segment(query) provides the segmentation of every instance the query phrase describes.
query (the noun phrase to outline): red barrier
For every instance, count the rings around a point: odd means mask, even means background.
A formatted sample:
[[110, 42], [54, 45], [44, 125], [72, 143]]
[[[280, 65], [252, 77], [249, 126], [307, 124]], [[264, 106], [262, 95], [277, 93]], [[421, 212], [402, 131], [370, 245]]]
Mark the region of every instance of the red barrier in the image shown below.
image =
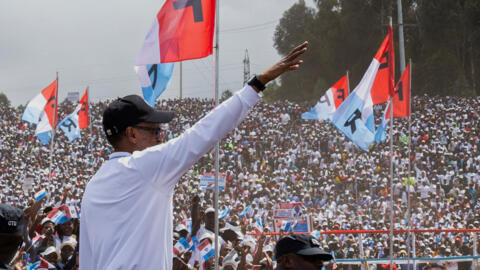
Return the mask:
[[[330, 231], [321, 231], [320, 234], [389, 234], [391, 230], [332, 230]], [[480, 233], [480, 229], [411, 229], [410, 232], [415, 233], [430, 233], [428, 232], [435, 233], [447, 232], [458, 233], [466, 233], [473, 232]], [[398, 230], [393, 230], [393, 233], [408, 233], [408, 230], [404, 229]], [[267, 235], [280, 235], [280, 232], [271, 232], [269, 233], [264, 233]], [[294, 232], [294, 234], [311, 234], [311, 232]], [[283, 235], [288, 235], [288, 232], [283, 232]], [[255, 233], [248, 233], [248, 235], [255, 235]]]

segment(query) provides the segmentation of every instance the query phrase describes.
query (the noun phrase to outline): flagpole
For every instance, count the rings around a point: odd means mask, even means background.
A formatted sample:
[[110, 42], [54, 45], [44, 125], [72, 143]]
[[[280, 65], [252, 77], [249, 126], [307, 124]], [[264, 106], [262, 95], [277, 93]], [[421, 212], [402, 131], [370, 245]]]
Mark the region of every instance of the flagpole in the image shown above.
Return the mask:
[[180, 61], [180, 81], [179, 83], [180, 87], [180, 91], [179, 95], [180, 99], [182, 99], [183, 93], [182, 94], [183, 90], [183, 61]]
[[[407, 204], [407, 210], [408, 224], [407, 222], [408, 228], [407, 238], [408, 256], [408, 268], [410, 268], [410, 258], [411, 254], [410, 249], [411, 244], [413, 248], [414, 243], [411, 243], [411, 228], [412, 224], [411, 217], [411, 200], [410, 196], [411, 196], [410, 192], [411, 162], [411, 102], [412, 98], [411, 93], [411, 59], [409, 59], [409, 66], [410, 70], [409, 75], [409, 91], [408, 96], [409, 96], [408, 127], [408, 163], [407, 184], [408, 182], [407, 189], [408, 187], [407, 196], [408, 197]], [[415, 266], [416, 262], [414, 260], [414, 270], [416, 265]]]
[[347, 95], [344, 96], [348, 96], [350, 93], [350, 89], [349, 76], [349, 72], [347, 69], [346, 73], [347, 77], [347, 89], [348, 87], [347, 91]]
[[[214, 262], [214, 266], [215, 270], [219, 270], [219, 223], [218, 219], [219, 197], [219, 141], [217, 141], [215, 145], [215, 242], [214, 249], [215, 253]], [[220, 0], [216, 0], [216, 13], [215, 36], [215, 97], [215, 107], [217, 107], [219, 103], [219, 4]]]
[[[393, 123], [393, 102], [390, 102], [390, 122], [391, 120], [390, 127], [390, 181], [390, 234], [389, 232], [390, 244], [389, 256], [390, 266], [390, 270], [394, 269], [393, 268], [392, 262], [393, 256], [393, 222], [393, 210], [394, 212], [393, 205]], [[389, 20], [389, 24], [391, 28], [392, 26], [392, 18], [390, 15]]]
[[[89, 135], [90, 140], [93, 136], [93, 133], [91, 121], [90, 112], [90, 98], [89, 87], [87, 84], [87, 90], [86, 88], [87, 96], [87, 101], [88, 119], [89, 131], [90, 137]], [[94, 148], [92, 147], [90, 152], [91, 154], [91, 160], [93, 161], [95, 155], [94, 154]], [[89, 144], [90, 146], [90, 141]]]
[[52, 174], [52, 163], [53, 157], [54, 139], [56, 127], [57, 115], [56, 111], [57, 111], [58, 91], [58, 80], [59, 82], [58, 76], [58, 72], [56, 72], [56, 81], [55, 98], [53, 112], [53, 125], [51, 133], [50, 149], [49, 166], [49, 175], [48, 179], [50, 183], [51, 182]]

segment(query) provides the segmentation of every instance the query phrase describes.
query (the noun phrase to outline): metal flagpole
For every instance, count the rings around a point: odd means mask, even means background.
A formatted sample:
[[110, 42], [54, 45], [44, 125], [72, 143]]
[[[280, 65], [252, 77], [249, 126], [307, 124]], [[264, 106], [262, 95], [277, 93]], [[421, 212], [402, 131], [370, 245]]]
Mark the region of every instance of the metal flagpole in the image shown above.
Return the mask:
[[56, 111], [57, 111], [58, 91], [58, 80], [59, 82], [58, 76], [58, 72], [56, 72], [56, 81], [55, 98], [53, 110], [53, 115], [54, 113], [53, 120], [53, 125], [51, 133], [50, 149], [49, 166], [49, 174], [48, 178], [49, 182], [51, 182], [52, 174], [52, 165], [54, 145], [54, 139], [56, 127], [57, 115]]
[[[90, 114], [90, 98], [89, 87], [88, 85], [86, 90], [87, 94], [87, 108], [86, 108], [88, 112], [88, 122], [89, 128], [88, 126], [90, 136], [88, 138], [91, 140], [93, 137], [93, 132]], [[93, 163], [93, 161], [95, 156], [94, 153], [94, 149], [95, 148], [91, 147], [90, 153], [91, 155], [91, 159]], [[89, 142], [89, 145], [91, 145], [91, 142]]]
[[[410, 189], [411, 179], [410, 181], [411, 175], [411, 112], [411, 103], [412, 99], [411, 92], [411, 58], [409, 62], [410, 73], [409, 74], [409, 101], [408, 130], [408, 166], [407, 181], [408, 185], [407, 186], [408, 190], [407, 194], [408, 198], [407, 206], [408, 228], [407, 238], [408, 258], [408, 268], [410, 268], [410, 260], [411, 254], [410, 250], [411, 244], [413, 247], [415, 242], [411, 243], [411, 228], [412, 224], [411, 215], [411, 198]], [[415, 265], [414, 267], [415, 270]], [[415, 264], [415, 260], [414, 263]]]
[[[390, 102], [390, 133], [389, 131], [390, 137], [390, 234], [389, 232], [390, 244], [389, 256], [390, 266], [390, 270], [394, 269], [393, 268], [392, 262], [393, 256], [393, 222], [393, 210], [394, 212], [393, 205], [393, 122], [394, 124], [393, 117], [393, 102]], [[389, 17], [389, 24], [391, 28], [392, 26], [392, 17]]]
[[182, 94], [183, 90], [183, 61], [181, 61], [180, 64], [180, 96], [179, 94], [180, 98], [181, 99], [182, 99], [183, 93]]
[[349, 76], [349, 72], [347, 69], [346, 73], [347, 77], [347, 84], [348, 90], [347, 88], [348, 92], [347, 94], [349, 95], [350, 93], [350, 89]]
[[[215, 255], [214, 262], [215, 270], [219, 270], [219, 223], [218, 219], [219, 197], [219, 151], [219, 140], [215, 145], [215, 243], [214, 247]], [[219, 103], [219, 2], [221, 1], [216, 0], [216, 10], [215, 45], [215, 106], [217, 107]]]

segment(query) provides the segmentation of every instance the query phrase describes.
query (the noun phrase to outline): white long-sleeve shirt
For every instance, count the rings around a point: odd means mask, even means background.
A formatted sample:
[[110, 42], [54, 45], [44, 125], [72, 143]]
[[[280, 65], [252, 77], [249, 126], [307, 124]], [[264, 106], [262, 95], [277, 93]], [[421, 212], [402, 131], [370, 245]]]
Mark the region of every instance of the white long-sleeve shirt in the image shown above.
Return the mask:
[[206, 116], [180, 136], [165, 143], [148, 148], [142, 151], [136, 151], [132, 154], [124, 152], [116, 152], [111, 155], [109, 160], [105, 162], [87, 185], [82, 201], [80, 235], [80, 270], [136, 269], [171, 269], [173, 257], [173, 216], [172, 203], [175, 184], [186, 171], [219, 140], [233, 130], [243, 119], [261, 97], [249, 86], [247, 86], [213, 110]]

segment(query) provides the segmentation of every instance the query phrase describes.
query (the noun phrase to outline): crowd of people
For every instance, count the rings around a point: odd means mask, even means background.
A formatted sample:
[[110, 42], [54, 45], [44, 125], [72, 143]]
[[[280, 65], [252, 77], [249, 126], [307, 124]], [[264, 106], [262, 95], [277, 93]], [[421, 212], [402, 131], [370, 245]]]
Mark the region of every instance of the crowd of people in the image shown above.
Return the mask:
[[[394, 228], [441, 229], [478, 229], [480, 220], [479, 194], [480, 190], [480, 116], [480, 99], [474, 98], [416, 96], [412, 101], [411, 134], [408, 119], [394, 119], [393, 140], [393, 188], [390, 187], [390, 151], [388, 141], [363, 152], [327, 122], [301, 120], [300, 114], [309, 110], [310, 104], [285, 101], [269, 103], [259, 102], [253, 112], [228, 136], [220, 142], [219, 172], [225, 175], [225, 188], [219, 195], [220, 229], [220, 264], [223, 269], [249, 269], [255, 265], [273, 270], [275, 241], [279, 239], [269, 232], [289, 233], [295, 230], [296, 220], [291, 220], [292, 226], [286, 232], [273, 213], [280, 203], [302, 203], [301, 218], [305, 217], [309, 222], [309, 231], [318, 241], [323, 249], [331, 253], [335, 259], [356, 258], [388, 258], [390, 251], [389, 234], [327, 234], [329, 230], [390, 229], [389, 200], [393, 189]], [[0, 106], [0, 145], [1, 151], [0, 202], [18, 207], [28, 213], [29, 229], [22, 253], [17, 256], [18, 265], [26, 266], [43, 258], [58, 269], [75, 269], [78, 246], [79, 221], [76, 217], [56, 224], [49, 213], [65, 206], [73, 206], [81, 216], [80, 203], [86, 184], [112, 151], [103, 133], [101, 115], [108, 102], [91, 102], [90, 107], [91, 126], [82, 132], [82, 137], [70, 143], [59, 129], [55, 134], [53, 147], [42, 146], [34, 134], [35, 127], [20, 120], [24, 108]], [[175, 188], [174, 201], [174, 246], [186, 239], [199, 243], [205, 239], [214, 244], [214, 192], [199, 186], [201, 176], [215, 170], [215, 153], [212, 149], [184, 175]], [[393, 240], [393, 253], [395, 257], [449, 257], [475, 254], [473, 233], [416, 233], [415, 238], [415, 256], [406, 234], [395, 234]], [[180, 135], [213, 108], [215, 103], [210, 99], [185, 98], [158, 101], [157, 109], [174, 111], [177, 115], [172, 122], [163, 126], [162, 135], [165, 141]], [[203, 262], [198, 247], [175, 252], [174, 269], [209, 268], [212, 264], [213, 257]], [[59, 107], [59, 120], [72, 111], [75, 105], [64, 101]], [[39, 201], [34, 200], [34, 193], [46, 188], [47, 196]], [[458, 262], [458, 269], [468, 269], [470, 262]], [[378, 116], [383, 111], [380, 105], [376, 110]], [[261, 231], [257, 226], [260, 219]]]

